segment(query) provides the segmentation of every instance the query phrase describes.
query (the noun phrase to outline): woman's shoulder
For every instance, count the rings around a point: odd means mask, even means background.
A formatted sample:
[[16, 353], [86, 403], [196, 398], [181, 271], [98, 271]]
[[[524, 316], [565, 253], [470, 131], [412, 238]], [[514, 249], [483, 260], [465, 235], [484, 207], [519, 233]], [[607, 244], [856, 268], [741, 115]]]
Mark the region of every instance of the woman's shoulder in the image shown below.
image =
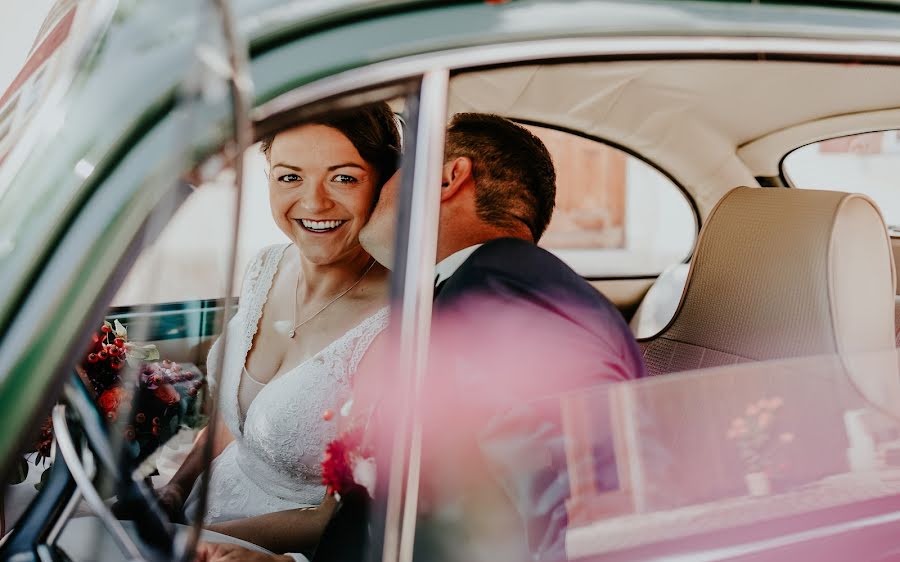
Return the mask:
[[287, 249], [291, 246], [291, 243], [280, 243], [276, 244], [271, 244], [260, 249], [253, 258], [250, 263], [250, 268], [256, 263], [264, 263], [273, 261], [277, 264], [282, 258]]
[[285, 252], [290, 245], [290, 242], [285, 244], [275, 244], [267, 246], [258, 251], [248, 264], [245, 270], [242, 288], [242, 293], [246, 293], [250, 288], [256, 285], [258, 280], [273, 277]]

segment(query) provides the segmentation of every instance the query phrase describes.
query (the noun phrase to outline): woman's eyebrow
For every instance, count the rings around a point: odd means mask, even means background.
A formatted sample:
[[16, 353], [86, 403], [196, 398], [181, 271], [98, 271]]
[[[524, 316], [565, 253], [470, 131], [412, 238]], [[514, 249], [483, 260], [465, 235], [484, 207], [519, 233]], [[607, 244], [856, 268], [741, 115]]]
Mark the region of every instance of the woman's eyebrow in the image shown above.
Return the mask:
[[362, 165], [355, 163], [344, 163], [342, 164], [336, 165], [328, 167], [328, 171], [333, 171], [341, 168], [350, 167], [359, 168], [357, 169], [366, 170]]
[[281, 167], [287, 168], [296, 171], [302, 171], [302, 168], [288, 164], [284, 163], [277, 163], [272, 165], [272, 168]]
[[[355, 163], [349, 162], [336, 165], [330, 166], [326, 169], [329, 171], [333, 171], [342, 168], [350, 167], [357, 168], [361, 170], [366, 170], [362, 165]], [[301, 167], [296, 166], [285, 163], [280, 162], [272, 165], [272, 168], [281, 167], [296, 171], [302, 171]]]

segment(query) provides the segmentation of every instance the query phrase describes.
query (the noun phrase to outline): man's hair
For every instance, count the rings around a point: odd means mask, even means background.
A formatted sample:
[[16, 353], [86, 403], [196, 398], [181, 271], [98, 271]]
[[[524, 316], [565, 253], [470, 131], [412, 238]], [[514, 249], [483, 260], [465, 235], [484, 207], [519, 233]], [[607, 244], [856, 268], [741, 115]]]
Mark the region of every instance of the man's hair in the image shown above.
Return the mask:
[[542, 141], [524, 127], [497, 115], [474, 113], [459, 113], [454, 116], [447, 130], [445, 163], [457, 157], [467, 157], [472, 161], [476, 195], [476, 211], [480, 219], [495, 226], [507, 228], [523, 222], [530, 230], [535, 243], [541, 238], [551, 218], [555, 203], [556, 177], [551, 156]]
[[[380, 189], [399, 167], [401, 142], [397, 119], [386, 102], [378, 102], [356, 108], [341, 111], [302, 123], [297, 126], [310, 125], [324, 125], [337, 130], [347, 137], [365, 161], [375, 169], [378, 176], [376, 184]], [[261, 139], [261, 150], [268, 159], [276, 132]]]

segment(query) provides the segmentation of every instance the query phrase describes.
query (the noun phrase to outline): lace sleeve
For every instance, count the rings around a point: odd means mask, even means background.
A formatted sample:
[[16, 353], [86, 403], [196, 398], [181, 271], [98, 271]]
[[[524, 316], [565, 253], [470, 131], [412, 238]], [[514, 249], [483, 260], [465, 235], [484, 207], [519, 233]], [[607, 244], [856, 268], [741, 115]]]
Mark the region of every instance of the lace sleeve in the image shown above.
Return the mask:
[[364, 320], [327, 348], [327, 353], [323, 353], [322, 360], [328, 373], [346, 389], [350, 388], [352, 384], [352, 378], [358, 368], [360, 362], [374, 339], [387, 325], [389, 307], [384, 307]]
[[359, 335], [355, 340], [348, 364], [348, 375], [351, 377], [358, 370], [359, 364], [366, 352], [377, 335], [381, 333], [386, 327], [389, 319], [389, 307], [383, 307], [366, 321]]

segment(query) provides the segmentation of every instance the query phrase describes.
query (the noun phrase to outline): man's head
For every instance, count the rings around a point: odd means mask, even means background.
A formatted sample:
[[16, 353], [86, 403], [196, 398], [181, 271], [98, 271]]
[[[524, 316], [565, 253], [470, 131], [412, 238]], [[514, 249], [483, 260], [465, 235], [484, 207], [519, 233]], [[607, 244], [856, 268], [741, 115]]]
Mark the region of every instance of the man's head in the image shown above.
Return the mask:
[[534, 242], [539, 241], [550, 221], [555, 202], [556, 178], [552, 160], [543, 142], [528, 130], [512, 121], [493, 114], [461, 113], [454, 116], [447, 130], [445, 154], [445, 171], [456, 159], [465, 158], [471, 162], [475, 188], [476, 213], [482, 221], [499, 229], [517, 230], [524, 224], [528, 229]]
[[[441, 201], [437, 259], [441, 259], [468, 246], [501, 237], [515, 237], [537, 242], [544, 232], [551, 218], [555, 200], [555, 172], [550, 155], [543, 143], [527, 129], [504, 118], [492, 114], [462, 113], [454, 116], [447, 130], [441, 190]], [[396, 212], [395, 203], [399, 186], [399, 176], [395, 175], [383, 188], [375, 210], [360, 234], [361, 243], [381, 263], [390, 266], [392, 261]]]

